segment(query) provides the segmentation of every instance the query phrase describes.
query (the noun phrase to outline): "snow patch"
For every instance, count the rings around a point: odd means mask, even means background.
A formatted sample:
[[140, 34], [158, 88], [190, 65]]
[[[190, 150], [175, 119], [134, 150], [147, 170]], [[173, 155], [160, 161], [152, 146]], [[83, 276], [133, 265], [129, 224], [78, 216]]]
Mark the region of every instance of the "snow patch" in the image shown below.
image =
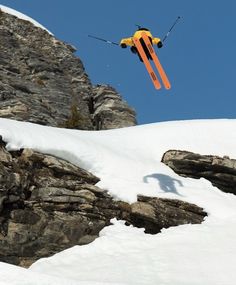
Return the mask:
[[40, 29], [46, 30], [49, 34], [54, 35], [51, 32], [42, 25], [33, 19], [28, 16], [27, 16], [24, 14], [11, 8], [1, 5], [0, 4], [0, 9], [4, 12], [15, 16], [19, 18], [20, 19], [25, 20], [30, 22], [37, 27], [42, 28]]

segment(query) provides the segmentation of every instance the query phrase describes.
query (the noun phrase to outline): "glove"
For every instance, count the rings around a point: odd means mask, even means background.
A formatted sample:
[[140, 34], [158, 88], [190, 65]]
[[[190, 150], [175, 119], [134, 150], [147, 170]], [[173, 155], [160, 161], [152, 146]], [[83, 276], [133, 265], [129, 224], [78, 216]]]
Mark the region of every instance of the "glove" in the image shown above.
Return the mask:
[[163, 47], [163, 44], [160, 40], [157, 45], [158, 49], [159, 48]]
[[121, 46], [121, 48], [127, 48], [127, 45], [124, 43], [122, 43]]

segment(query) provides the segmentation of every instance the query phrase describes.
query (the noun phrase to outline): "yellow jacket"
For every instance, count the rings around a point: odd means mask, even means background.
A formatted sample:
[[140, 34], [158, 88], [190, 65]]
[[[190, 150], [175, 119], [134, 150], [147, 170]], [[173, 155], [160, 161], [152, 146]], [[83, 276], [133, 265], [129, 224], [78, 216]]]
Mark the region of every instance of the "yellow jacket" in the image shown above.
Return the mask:
[[157, 38], [153, 37], [151, 33], [149, 32], [151, 31], [139, 30], [135, 32], [133, 36], [128, 38], [124, 38], [120, 41], [120, 45], [123, 44], [125, 44], [129, 46], [134, 46], [133, 39], [134, 38], [138, 38], [139, 40], [142, 36], [142, 33], [146, 33], [146, 35], [152, 39], [152, 43], [156, 45], [161, 41], [160, 38]]

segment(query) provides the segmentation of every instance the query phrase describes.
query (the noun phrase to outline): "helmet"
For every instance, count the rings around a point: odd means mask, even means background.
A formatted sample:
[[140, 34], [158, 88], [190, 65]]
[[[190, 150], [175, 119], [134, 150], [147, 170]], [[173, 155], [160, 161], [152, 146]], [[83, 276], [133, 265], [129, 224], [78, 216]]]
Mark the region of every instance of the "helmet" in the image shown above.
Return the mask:
[[138, 30], [149, 31], [149, 29], [140, 27], [139, 28]]

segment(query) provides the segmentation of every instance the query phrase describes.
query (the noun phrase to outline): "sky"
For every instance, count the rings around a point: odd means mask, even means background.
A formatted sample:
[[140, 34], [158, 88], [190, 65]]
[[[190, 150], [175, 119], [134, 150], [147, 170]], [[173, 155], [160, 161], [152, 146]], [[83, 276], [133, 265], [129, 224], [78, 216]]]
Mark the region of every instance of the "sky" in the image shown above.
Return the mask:
[[[31, 17], [43, 25], [59, 39], [74, 45], [77, 49], [76, 55], [80, 57], [93, 84], [108, 84], [114, 87], [137, 113], [137, 119], [139, 124], [173, 120], [224, 118], [235, 118], [236, 97], [234, 89], [236, 37], [235, 31], [236, 21], [235, 13], [236, 9], [236, 2], [232, 0], [207, 1], [203, 0], [193, 1], [186, 0], [170, 1], [149, 0], [146, 6], [142, 0], [121, 0], [117, 1], [103, 0], [97, 1], [65, 0], [23, 0], [1, 0], [0, 4], [4, 5], [19, 11]], [[129, 37], [135, 32], [136, 24], [149, 28], [154, 36], [163, 38], [175, 20], [179, 16], [183, 17], [167, 39], [163, 48], [156, 51], [172, 85], [170, 90], [155, 90], [149, 77], [142, 63], [128, 50], [89, 38], [89, 34], [101, 37], [118, 43], [124, 37]]]

